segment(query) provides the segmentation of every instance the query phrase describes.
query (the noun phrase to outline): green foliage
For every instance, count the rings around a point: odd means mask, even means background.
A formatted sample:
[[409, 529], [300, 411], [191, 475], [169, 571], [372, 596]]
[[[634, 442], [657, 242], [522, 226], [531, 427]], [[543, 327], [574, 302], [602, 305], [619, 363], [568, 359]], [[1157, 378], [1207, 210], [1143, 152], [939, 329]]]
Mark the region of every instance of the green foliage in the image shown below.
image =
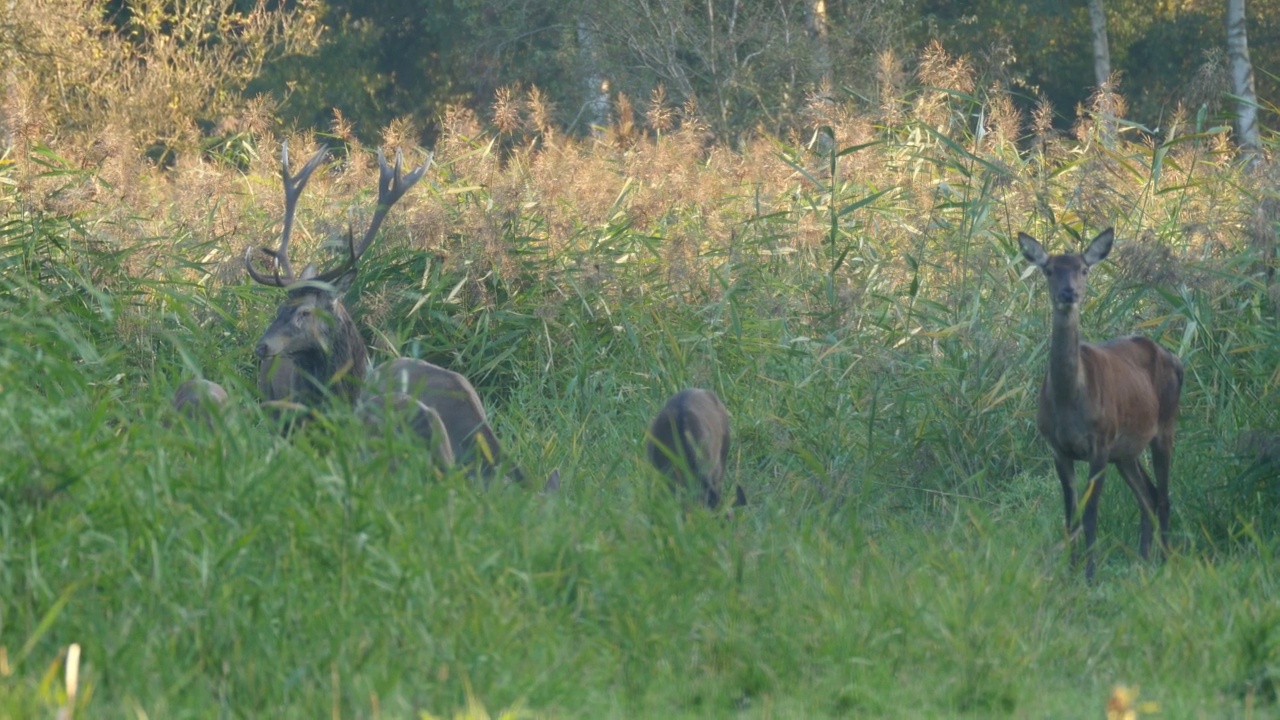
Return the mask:
[[[1075, 120], [1076, 110], [1096, 90], [1087, 3], [1057, 1], [1019, 4], [996, 0], [976, 0], [956, 3], [924, 0], [918, 4], [924, 20], [909, 32], [918, 46], [937, 38], [951, 53], [970, 55], [987, 84], [997, 81], [1019, 89], [1031, 101], [1041, 94], [1059, 113], [1058, 125], [1065, 126]], [[1149, 2], [1145, 0], [1104, 0], [1112, 70], [1119, 74], [1119, 88], [1130, 110], [1124, 115], [1149, 128], [1167, 127], [1177, 114], [1207, 106], [1214, 114], [1233, 111], [1223, 88], [1230, 87], [1225, 64], [1224, 4], [1205, 0], [1185, 2]], [[1257, 41], [1274, 34], [1278, 7], [1274, 0], [1251, 0], [1247, 4], [1251, 59], [1256, 69], [1258, 98], [1273, 98], [1277, 87], [1269, 72], [1280, 60], [1270, 43]]]
[[[1087, 8], [1080, 2], [1011, 3], [1006, 0], [817, 3], [801, 0], [719, 6], [661, 0], [603, 0], [532, 3], [521, 0], [302, 0], [266, 3], [249, 0], [96, 0], [68, 12], [56, 0], [34, 0], [0, 8], [0, 59], [15, 71], [6, 77], [0, 112], [4, 139], [147, 147], [153, 163], [169, 165], [202, 151], [247, 167], [242, 140], [251, 135], [263, 140], [281, 123], [371, 142], [377, 129], [398, 121], [417, 140], [433, 143], [452, 108], [489, 116], [499, 92], [539, 90], [539, 101], [524, 124], [539, 132], [551, 127], [581, 138], [612, 122], [661, 133], [670, 129], [670, 107], [697, 108], [699, 122], [730, 144], [745, 141], [761, 128], [781, 136], [804, 129], [814, 111], [839, 93], [889, 112], [909, 71], [931, 84], [927, 67], [907, 60], [937, 40], [952, 54], [968, 56], [979, 88], [1012, 88], [1024, 108], [1045, 97], [1060, 128], [1071, 124], [1094, 90]], [[1218, 118], [1232, 112], [1225, 69], [1221, 3], [1214, 1], [1106, 0], [1111, 57], [1131, 119], [1144, 128], [1161, 128], [1202, 107]], [[1276, 104], [1275, 56], [1276, 0], [1252, 0], [1247, 4], [1258, 93], [1264, 111]]]
[[[1, 713], [38, 714], [62, 703], [45, 679], [69, 642], [83, 646], [88, 711], [99, 714], [407, 717], [483, 703], [564, 717], [1073, 716], [1133, 683], [1169, 717], [1233, 716], [1277, 703], [1275, 612], [1276, 488], [1262, 455], [1235, 440], [1279, 426], [1277, 299], [1262, 252], [1227, 220], [1266, 203], [1264, 191], [1218, 154], [1219, 132], [1203, 126], [1154, 146], [1045, 143], [1024, 156], [999, 132], [972, 137], [973, 94], [920, 89], [918, 115], [863, 142], [844, 142], [867, 125], [832, 121], [812, 148], [768, 139], [736, 157], [721, 147], [703, 154], [678, 133], [627, 147], [562, 145], [496, 160], [492, 136], [447, 127], [436, 170], [397, 208], [348, 297], [371, 343], [445, 364], [474, 378], [500, 437], [529, 476], [564, 473], [562, 493], [479, 486], [459, 472], [438, 477], [422, 449], [396, 435], [369, 441], [351, 412], [339, 408], [283, 438], [252, 390], [251, 340], [266, 326], [280, 293], [244, 285], [231, 230], [267, 233], [265, 190], [228, 221], [238, 183], [207, 181], [199, 194], [187, 184], [227, 168], [175, 169], [171, 200], [148, 206], [162, 240], [130, 232], [125, 210], [32, 195], [34, 188], [81, 192], [93, 175], [45, 151], [0, 175], [0, 456], [0, 659]], [[1102, 505], [1099, 583], [1087, 586], [1065, 559], [1059, 490], [1032, 421], [1046, 344], [1047, 304], [1010, 242], [1017, 229], [1034, 231], [1057, 250], [1114, 221], [1122, 239], [1092, 280], [1084, 331], [1090, 339], [1142, 331], [1179, 353], [1188, 369], [1174, 470], [1174, 553], [1162, 566], [1136, 559], [1136, 503], [1114, 482]], [[714, 388], [734, 415], [729, 480], [743, 484], [752, 502], [732, 519], [683, 510], [642, 462], [642, 430], [668, 394], [689, 384]], [[364, 183], [360, 153], [309, 185], [296, 251], [315, 252], [326, 211], [348, 215], [367, 197], [335, 202], [327, 192]], [[193, 374], [225, 384], [233, 401], [210, 428], [172, 417], [168, 395]], [[278, 180], [254, 149], [244, 186], [275, 190]]]

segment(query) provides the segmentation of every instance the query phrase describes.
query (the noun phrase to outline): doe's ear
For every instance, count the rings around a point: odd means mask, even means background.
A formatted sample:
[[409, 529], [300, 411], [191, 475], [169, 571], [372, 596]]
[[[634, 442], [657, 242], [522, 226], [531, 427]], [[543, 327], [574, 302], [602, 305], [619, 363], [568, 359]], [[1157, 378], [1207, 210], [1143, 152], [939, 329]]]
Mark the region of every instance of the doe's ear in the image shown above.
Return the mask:
[[1088, 266], [1092, 266], [1106, 258], [1112, 248], [1114, 237], [1113, 228], [1108, 228], [1103, 231], [1093, 240], [1085, 251], [1082, 256], [1084, 261]]
[[1042, 268], [1046, 265], [1049, 259], [1049, 255], [1035, 238], [1023, 232], [1019, 232], [1018, 237], [1019, 244], [1023, 255], [1028, 261]]

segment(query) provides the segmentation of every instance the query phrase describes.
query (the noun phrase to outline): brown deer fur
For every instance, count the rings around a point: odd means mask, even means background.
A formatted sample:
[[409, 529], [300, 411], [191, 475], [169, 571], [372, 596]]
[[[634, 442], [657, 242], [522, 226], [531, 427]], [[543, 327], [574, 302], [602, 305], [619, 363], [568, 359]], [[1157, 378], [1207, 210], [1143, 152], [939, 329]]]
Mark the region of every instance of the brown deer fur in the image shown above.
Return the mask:
[[[649, 428], [646, 449], [647, 459], [658, 471], [667, 476], [677, 493], [693, 492], [708, 508], [715, 509], [721, 504], [723, 480], [730, 444], [730, 417], [724, 405], [712, 391], [694, 388], [680, 391], [670, 398], [653, 420]], [[736, 490], [735, 505], [744, 505], [747, 499], [739, 486]]]
[[217, 383], [204, 379], [192, 379], [185, 382], [175, 391], [172, 401], [173, 408], [179, 413], [191, 420], [206, 424], [212, 423], [213, 418], [227, 403], [228, 395], [224, 388]]
[[377, 434], [399, 425], [413, 432], [430, 448], [435, 465], [443, 470], [453, 466], [455, 458], [445, 424], [436, 410], [427, 406], [412, 396], [402, 392], [394, 392], [383, 395], [375, 395], [362, 398], [357, 413], [366, 425]]
[[[1093, 578], [1095, 567], [1092, 550], [1096, 537], [1097, 515], [1107, 463], [1114, 464], [1137, 498], [1140, 509], [1140, 553], [1145, 558], [1149, 557], [1153, 531], [1153, 516], [1159, 520], [1161, 545], [1167, 549], [1170, 511], [1169, 479], [1177, 414], [1184, 372], [1179, 358], [1145, 337], [1133, 336], [1088, 344], [1080, 341], [1080, 307], [1084, 297], [1088, 270], [1107, 256], [1113, 243], [1113, 231], [1109, 228], [1095, 238], [1083, 254], [1049, 255], [1035, 239], [1021, 232], [1018, 238], [1024, 257], [1042, 269], [1048, 281], [1053, 314], [1048, 370], [1040, 392], [1036, 426], [1050, 445], [1062, 487], [1067, 528], [1070, 537], [1078, 526], [1074, 462], [1087, 461], [1089, 469], [1083, 516], [1088, 577]], [[1140, 456], [1149, 447], [1156, 483], [1140, 465]]]
[[368, 370], [368, 357], [364, 342], [355, 323], [341, 302], [338, 287], [306, 283], [290, 290], [274, 319], [254, 348], [260, 363], [258, 386], [268, 401], [290, 401], [316, 408], [331, 395], [349, 405], [358, 400], [362, 382]]
[[[463, 375], [421, 360], [409, 358], [397, 358], [381, 365], [375, 370], [368, 383], [368, 392], [376, 394], [403, 393], [413, 397], [436, 412], [444, 424], [454, 457], [461, 464], [475, 464], [486, 478], [492, 477], [495, 468], [503, 463], [504, 458], [497, 438], [489, 424], [482, 404], [472, 385]], [[511, 469], [517, 480], [524, 479], [517, 469]]]

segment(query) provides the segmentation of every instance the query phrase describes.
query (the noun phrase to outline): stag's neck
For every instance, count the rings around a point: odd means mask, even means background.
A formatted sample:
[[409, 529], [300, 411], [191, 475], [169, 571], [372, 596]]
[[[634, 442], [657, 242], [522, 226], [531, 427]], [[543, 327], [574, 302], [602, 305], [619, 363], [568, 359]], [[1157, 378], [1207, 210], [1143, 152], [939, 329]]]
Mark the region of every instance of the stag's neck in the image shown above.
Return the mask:
[[368, 354], [363, 340], [356, 325], [344, 308], [339, 305], [335, 308], [337, 312], [337, 325], [334, 329], [334, 341], [329, 356], [329, 374], [325, 377], [332, 383], [334, 378], [339, 378], [332, 389], [334, 393], [353, 403], [357, 400], [368, 371]]
[[296, 369], [293, 380], [293, 400], [314, 408], [326, 398], [325, 386], [331, 372], [328, 355], [318, 350], [313, 350], [296, 354], [290, 357]]
[[302, 352], [291, 355], [290, 359], [297, 371], [294, 376], [292, 391], [295, 401], [315, 407], [331, 396], [353, 404], [357, 400], [368, 370], [368, 353], [357, 327], [344, 310], [338, 305], [335, 309], [335, 322], [325, 343], [319, 343]]
[[1053, 313], [1048, 378], [1049, 385], [1054, 398], [1059, 404], [1077, 402], [1085, 396], [1085, 378], [1081, 356], [1080, 327], [1080, 315], [1078, 306], [1066, 312], [1055, 309]]

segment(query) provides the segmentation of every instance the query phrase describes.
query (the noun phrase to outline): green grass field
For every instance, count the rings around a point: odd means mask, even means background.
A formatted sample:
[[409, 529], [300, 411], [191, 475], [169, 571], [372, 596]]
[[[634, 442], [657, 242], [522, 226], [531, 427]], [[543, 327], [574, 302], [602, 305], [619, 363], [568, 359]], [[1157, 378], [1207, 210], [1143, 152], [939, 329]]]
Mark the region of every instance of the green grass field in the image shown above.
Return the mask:
[[[462, 711], [471, 696], [493, 712], [535, 717], [964, 717], [1101, 718], [1115, 687], [1137, 688], [1138, 701], [1113, 717], [1264, 718], [1280, 713], [1280, 590], [1276, 562], [1280, 485], [1264, 451], [1280, 428], [1280, 293], [1268, 281], [1251, 219], [1268, 207], [1267, 180], [1231, 166], [1210, 129], [1154, 146], [1060, 139], [1057, 153], [1021, 153], [915, 120], [863, 147], [837, 126], [843, 152], [775, 142], [683, 159], [675, 137], [625, 150], [564, 147], [497, 160], [483, 138], [442, 141], [437, 168], [393, 216], [348, 299], [371, 344], [440, 363], [471, 377], [511, 455], [535, 478], [560, 468], [565, 488], [552, 496], [517, 487], [482, 489], [462, 474], [439, 477], [412, 443], [366, 437], [349, 411], [338, 410], [285, 439], [257, 404], [252, 349], [281, 294], [243, 281], [237, 249], [273, 232], [270, 161], [248, 172], [239, 235], [229, 232], [212, 194], [128, 205], [60, 202], [96, 180], [46, 151], [0, 165], [0, 453], [0, 716], [47, 717], [64, 702], [60, 658], [71, 642], [83, 647], [78, 705], [86, 717], [413, 717]], [[1114, 222], [1118, 251], [1094, 272], [1084, 319], [1088, 339], [1142, 331], [1180, 355], [1188, 368], [1173, 474], [1173, 555], [1162, 565], [1137, 558], [1137, 503], [1113, 470], [1102, 501], [1098, 580], [1091, 586], [1067, 561], [1059, 485], [1032, 420], [1047, 347], [1048, 305], [1041, 279], [1016, 252], [1015, 232], [1026, 229], [1060, 252]], [[683, 510], [643, 463], [643, 428], [670, 392], [693, 385], [715, 389], [735, 417], [729, 475], [751, 498], [733, 520]], [[210, 429], [174, 420], [167, 407], [175, 386], [198, 374], [228, 386], [233, 403]]]

